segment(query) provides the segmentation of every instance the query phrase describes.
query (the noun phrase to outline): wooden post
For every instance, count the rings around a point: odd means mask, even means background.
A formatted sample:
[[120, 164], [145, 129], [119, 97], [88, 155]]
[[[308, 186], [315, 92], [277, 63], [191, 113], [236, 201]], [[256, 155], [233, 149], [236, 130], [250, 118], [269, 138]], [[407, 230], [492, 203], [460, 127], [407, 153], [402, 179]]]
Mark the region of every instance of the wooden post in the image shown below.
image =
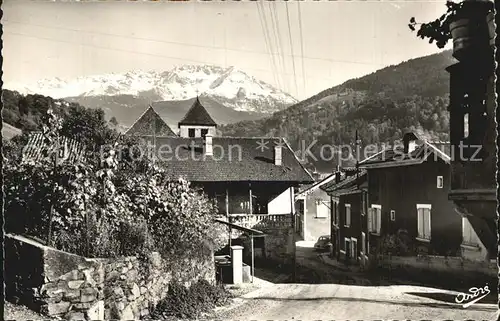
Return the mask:
[[249, 205], [250, 205], [249, 209], [250, 213], [248, 214], [253, 214], [253, 203], [252, 205], [253, 198], [251, 184], [249, 181], [249, 195], [250, 201]]
[[253, 284], [254, 280], [254, 237], [252, 232], [251, 237], [251, 270], [252, 268], [251, 275], [251, 281]]
[[[228, 222], [229, 222], [231, 223], [233, 222], [230, 222], [229, 210], [229, 199], [228, 190], [227, 188], [225, 189], [226, 193], [226, 197], [225, 201], [226, 205], [226, 214]], [[228, 227], [229, 233], [229, 247], [231, 247], [232, 241], [232, 229], [229, 225]]]

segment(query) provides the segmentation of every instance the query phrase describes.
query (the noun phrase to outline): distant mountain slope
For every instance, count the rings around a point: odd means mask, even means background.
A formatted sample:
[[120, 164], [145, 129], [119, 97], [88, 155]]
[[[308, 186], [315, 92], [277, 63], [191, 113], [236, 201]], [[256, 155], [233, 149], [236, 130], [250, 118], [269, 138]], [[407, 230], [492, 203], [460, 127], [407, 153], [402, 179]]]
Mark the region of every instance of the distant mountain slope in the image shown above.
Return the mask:
[[[172, 129], [177, 128], [177, 124], [186, 113], [193, 103], [195, 98], [185, 100], [167, 101], [157, 101], [148, 98], [129, 95], [114, 95], [116, 96], [74, 97], [69, 97], [64, 99], [70, 102], [74, 102], [89, 108], [100, 108], [104, 110], [108, 118], [115, 117], [123, 130], [131, 126], [144, 112], [152, 101], [154, 107], [161, 115]], [[246, 120], [256, 120], [265, 117], [266, 114], [241, 111], [238, 111], [223, 105], [211, 97], [201, 96], [200, 99], [210, 114], [218, 124], [228, 124]]]
[[93, 97], [99, 99], [110, 100], [109, 97], [126, 95], [128, 97], [143, 98], [164, 101], [175, 101], [189, 99], [199, 94], [210, 97], [214, 100], [227, 107], [235, 110], [256, 113], [271, 113], [285, 108], [297, 102], [297, 100], [288, 94], [233, 67], [225, 68], [209, 65], [183, 65], [166, 72], [150, 72], [136, 71], [119, 74], [111, 74], [82, 77], [70, 80], [56, 79], [44, 79], [32, 84], [5, 84], [3, 87], [26, 94], [40, 94], [56, 98], [76, 97], [83, 98]]
[[311, 150], [318, 160], [310, 159], [311, 165], [323, 170], [331, 170], [338, 162], [331, 156], [330, 147], [323, 148], [323, 160], [320, 159], [321, 146], [326, 144], [338, 146], [354, 143], [356, 129], [363, 145], [384, 142], [392, 143], [401, 137], [404, 130], [412, 129], [431, 139], [448, 140], [449, 116], [447, 111], [449, 88], [449, 76], [444, 68], [456, 62], [448, 50], [441, 53], [406, 61], [396, 66], [390, 66], [360, 78], [350, 80], [338, 86], [332, 87], [271, 116], [261, 120], [241, 122], [220, 127], [223, 134], [233, 136], [284, 136], [291, 142], [292, 148], [300, 150], [303, 145], [307, 146], [316, 141]]

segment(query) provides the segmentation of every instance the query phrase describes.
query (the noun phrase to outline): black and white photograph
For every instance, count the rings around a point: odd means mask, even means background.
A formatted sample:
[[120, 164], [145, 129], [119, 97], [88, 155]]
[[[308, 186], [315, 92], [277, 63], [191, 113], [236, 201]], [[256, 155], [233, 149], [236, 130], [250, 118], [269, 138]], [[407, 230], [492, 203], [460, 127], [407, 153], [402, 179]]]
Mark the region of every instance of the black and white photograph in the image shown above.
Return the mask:
[[1, 2], [2, 50], [2, 170], [4, 243], [4, 320], [466, 320], [500, 320], [499, 297], [497, 186], [496, 8], [493, 0], [240, 0], [5, 0]]

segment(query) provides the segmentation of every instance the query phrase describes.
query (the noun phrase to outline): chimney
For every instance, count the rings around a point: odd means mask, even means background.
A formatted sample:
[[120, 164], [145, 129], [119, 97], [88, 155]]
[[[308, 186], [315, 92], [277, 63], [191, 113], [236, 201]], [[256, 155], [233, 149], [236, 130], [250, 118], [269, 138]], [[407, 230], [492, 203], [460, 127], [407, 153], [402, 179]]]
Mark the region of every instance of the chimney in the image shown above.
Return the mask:
[[205, 146], [205, 156], [213, 156], [213, 143], [212, 141], [213, 137], [211, 134], [207, 133], [204, 138]]
[[274, 149], [274, 161], [275, 165], [280, 166], [282, 165], [282, 146], [275, 146]]
[[413, 152], [416, 148], [417, 146], [417, 142], [419, 139], [416, 135], [416, 134], [412, 132], [408, 132], [403, 136], [404, 152], [405, 154]]

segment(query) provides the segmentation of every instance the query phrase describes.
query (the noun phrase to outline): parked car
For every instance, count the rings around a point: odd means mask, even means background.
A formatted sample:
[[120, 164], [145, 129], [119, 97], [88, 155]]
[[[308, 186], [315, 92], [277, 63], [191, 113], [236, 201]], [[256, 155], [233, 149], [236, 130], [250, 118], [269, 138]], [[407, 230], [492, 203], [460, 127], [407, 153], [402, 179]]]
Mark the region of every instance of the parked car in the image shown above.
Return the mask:
[[320, 236], [317, 241], [314, 245], [314, 249], [318, 251], [325, 251], [329, 250], [330, 246], [332, 245], [330, 236], [328, 235], [322, 235], [324, 236]]

